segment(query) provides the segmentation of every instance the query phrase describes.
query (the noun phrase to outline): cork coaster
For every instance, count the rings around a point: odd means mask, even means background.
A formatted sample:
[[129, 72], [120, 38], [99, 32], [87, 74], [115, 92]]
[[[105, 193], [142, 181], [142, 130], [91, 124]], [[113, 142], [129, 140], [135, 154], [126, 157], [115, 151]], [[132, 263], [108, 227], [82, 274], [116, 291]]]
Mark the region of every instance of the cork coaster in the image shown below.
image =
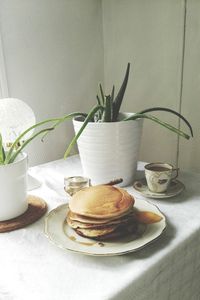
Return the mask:
[[28, 195], [27, 202], [28, 200], [28, 208], [25, 213], [17, 217], [10, 220], [4, 221], [0, 221], [0, 233], [5, 232], [7, 232], [22, 228], [28, 225], [33, 223], [43, 216], [46, 212], [47, 210], [47, 206], [46, 202], [42, 199], [38, 197], [32, 195]]

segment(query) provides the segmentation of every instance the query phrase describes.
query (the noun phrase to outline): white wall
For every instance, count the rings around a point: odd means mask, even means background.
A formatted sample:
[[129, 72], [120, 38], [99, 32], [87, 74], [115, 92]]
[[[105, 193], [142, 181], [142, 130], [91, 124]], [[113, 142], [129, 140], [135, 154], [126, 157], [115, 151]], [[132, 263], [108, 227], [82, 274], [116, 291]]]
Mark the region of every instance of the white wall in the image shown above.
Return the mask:
[[[174, 134], [160, 127], [145, 120], [145, 125], [140, 155], [140, 159], [146, 161], [167, 161], [173, 163], [179, 163], [179, 168], [194, 171], [200, 171], [200, 140], [199, 135], [200, 123], [199, 119], [200, 105], [199, 97], [200, 93], [200, 77], [199, 73], [200, 67], [200, 2], [195, 0], [181, 0], [177, 1], [171, 0], [103, 0], [104, 64], [104, 74], [106, 85], [110, 88], [113, 82], [121, 83], [126, 63], [131, 61], [132, 69], [123, 108], [124, 111], [138, 111], [147, 107], [164, 106], [180, 111], [192, 124], [194, 131], [194, 138], [188, 141], [180, 137], [180, 143]], [[177, 119], [165, 113], [158, 113], [155, 115], [177, 126]], [[184, 45], [184, 23], [185, 9], [186, 7], [185, 48]], [[188, 128], [181, 122], [181, 129], [189, 133]], [[183, 69], [183, 87], [181, 95], [181, 73]]]
[[[183, 17], [184, 9], [182, 1], [167, 0], [108, 0], [103, 1], [104, 50], [105, 64], [105, 81], [109, 87], [115, 82], [120, 85], [128, 60], [131, 64], [131, 70], [129, 82], [123, 107], [123, 110], [128, 111], [137, 112], [145, 108], [157, 106], [163, 106], [178, 110], [179, 105], [181, 67]], [[177, 139], [176, 135], [145, 119], [144, 133], [142, 142], [140, 158], [145, 161], [167, 161], [172, 163], [176, 162]], [[177, 119], [165, 113], [156, 113], [155, 115], [177, 126]]]
[[187, 170], [197, 171], [200, 172], [200, 1], [192, 0], [187, 1], [187, 11], [186, 34], [186, 41], [185, 56], [184, 69], [183, 86], [182, 113], [192, 122], [194, 131], [194, 138], [188, 143], [181, 139], [180, 148], [180, 152], [179, 159], [181, 167]]
[[[0, 0], [0, 26], [4, 51], [9, 95], [26, 101], [34, 110], [39, 120], [77, 110], [88, 110], [94, 103], [99, 81], [104, 82], [108, 92], [114, 83], [119, 88], [123, 78], [127, 63], [131, 61], [131, 71], [122, 111], [138, 111], [145, 108], [155, 106], [165, 106], [177, 110], [181, 108], [182, 113], [190, 120], [194, 128], [195, 138], [190, 141], [180, 140], [180, 152], [179, 159], [180, 167], [190, 170], [200, 171], [199, 113], [200, 109], [199, 99], [200, 89], [199, 63], [200, 29], [200, 2], [195, 0], [187, 0], [186, 43], [184, 61], [183, 92], [181, 99], [181, 78], [184, 28], [184, 0], [67, 0]], [[177, 159], [178, 141], [176, 135], [157, 125], [145, 120], [140, 159], [147, 161], [164, 160], [175, 164]], [[72, 135], [72, 127], [69, 122], [48, 137], [43, 145], [39, 140], [30, 146], [31, 155], [31, 164], [34, 164], [62, 157], [64, 150]], [[157, 113], [156, 115], [177, 126], [177, 118], [164, 113]], [[0, 71], [0, 89], [5, 76]], [[181, 129], [188, 130], [184, 125]], [[6, 89], [4, 85], [4, 94]]]
[[[70, 112], [83, 110], [87, 111], [95, 101], [95, 96], [99, 81], [103, 81], [103, 69], [102, 65], [103, 57], [101, 2], [92, 0], [14, 0], [10, 1], [4, 0], [0, 0], [0, 27], [2, 38], [8, 84], [9, 96], [18, 98], [23, 100], [31, 106], [35, 113], [38, 121], [51, 117], [61, 116]], [[65, 149], [73, 134], [71, 123], [69, 122], [48, 136], [43, 144], [37, 139], [29, 148], [30, 165], [32, 165], [55, 159], [62, 157]]]

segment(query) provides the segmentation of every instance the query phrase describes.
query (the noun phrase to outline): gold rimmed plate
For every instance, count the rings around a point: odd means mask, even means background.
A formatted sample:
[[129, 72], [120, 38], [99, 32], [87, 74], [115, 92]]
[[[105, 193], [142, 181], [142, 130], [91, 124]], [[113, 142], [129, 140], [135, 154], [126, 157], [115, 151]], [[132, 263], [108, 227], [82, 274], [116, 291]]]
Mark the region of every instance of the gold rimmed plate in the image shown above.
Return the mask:
[[139, 230], [136, 234], [112, 241], [100, 242], [90, 239], [79, 236], [73, 229], [69, 227], [66, 221], [66, 215], [68, 211], [68, 204], [64, 204], [50, 211], [45, 220], [45, 234], [50, 241], [54, 244], [60, 248], [64, 250], [69, 250], [78, 253], [87, 255], [98, 256], [111, 256], [120, 255], [136, 251], [146, 246], [151, 242], [158, 238], [162, 233], [166, 226], [166, 221], [165, 217], [156, 206], [149, 202], [148, 201], [136, 199], [134, 207], [142, 211], [150, 211], [157, 214], [162, 217], [161, 221], [156, 223], [145, 225], [141, 225]]
[[145, 178], [143, 178], [133, 183], [133, 187], [134, 191], [141, 195], [145, 197], [152, 198], [161, 199], [170, 198], [179, 195], [185, 188], [185, 186], [181, 181], [177, 180], [176, 179], [171, 182], [166, 192], [161, 193], [157, 193], [151, 192], [148, 188], [147, 183]]

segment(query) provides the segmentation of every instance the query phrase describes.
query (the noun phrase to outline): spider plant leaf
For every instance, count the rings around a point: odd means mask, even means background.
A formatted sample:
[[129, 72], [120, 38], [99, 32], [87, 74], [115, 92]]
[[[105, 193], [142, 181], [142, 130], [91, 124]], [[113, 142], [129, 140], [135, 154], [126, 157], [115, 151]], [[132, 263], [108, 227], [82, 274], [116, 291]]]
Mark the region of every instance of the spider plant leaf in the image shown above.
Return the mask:
[[[36, 128], [44, 125], [48, 123], [55, 123], [53, 127], [54, 128], [55, 128], [61, 123], [68, 119], [72, 118], [75, 116], [81, 115], [85, 116], [87, 115], [83, 113], [75, 112], [76, 113], [72, 113], [60, 118], [56, 118], [48, 119], [44, 121], [38, 123], [30, 127], [20, 134], [16, 140], [14, 142], [10, 148], [6, 156], [5, 160], [5, 164], [7, 164], [9, 162], [13, 152], [18, 144], [19, 144], [21, 139], [30, 131]], [[47, 131], [48, 133], [48, 130]], [[43, 137], [44, 139], [44, 136]]]
[[50, 127], [52, 128], [47, 128], [42, 130], [38, 132], [33, 135], [22, 144], [17, 150], [17, 151], [14, 152], [13, 155], [12, 155], [7, 163], [12, 163], [23, 149], [24, 148], [35, 138], [39, 135], [42, 134], [47, 131], [51, 131], [55, 128]]
[[0, 132], [0, 165], [4, 164], [5, 158], [5, 153], [3, 145], [2, 136]]
[[191, 125], [185, 117], [179, 113], [171, 109], [163, 107], [155, 107], [147, 109], [140, 111], [142, 112], [138, 112], [141, 114], [154, 111], [162, 111], [169, 112], [176, 115], [177, 116], [184, 121], [189, 128], [190, 130], [191, 135], [193, 138], [193, 130]]
[[153, 116], [139, 113], [137, 113], [124, 119], [124, 121], [133, 120], [140, 119], [138, 118], [143, 118], [148, 119], [155, 122], [164, 127], [181, 136], [187, 139], [191, 138], [190, 137], [190, 136], [182, 131], [171, 125], [165, 122], [164, 122], [157, 118]]
[[[62, 123], [67, 120], [77, 116], [81, 116], [86, 117], [87, 115], [88, 114], [77, 112], [73, 113], [72, 113], [64, 116], [59, 119], [59, 120], [55, 122], [53, 126], [50, 126], [54, 129], [60, 125]], [[42, 136], [41, 140], [44, 141], [45, 136], [50, 132], [48, 131]]]
[[82, 126], [76, 135], [75, 135], [64, 154], [64, 159], [66, 159], [69, 154], [70, 154], [71, 150], [80, 136], [83, 131], [87, 125], [93, 118], [97, 111], [98, 112], [99, 110], [103, 110], [103, 107], [98, 105], [97, 105], [92, 108], [92, 109], [88, 114], [84, 121]]
[[105, 101], [105, 98], [103, 90], [101, 83], [99, 85], [102, 101], [102, 105], [104, 105]]
[[126, 88], [129, 76], [130, 67], [130, 63], [128, 63], [125, 76], [123, 82], [119, 91], [113, 103], [114, 104], [113, 117], [113, 121], [117, 121], [118, 116], [122, 102]]
[[105, 97], [105, 105], [104, 112], [102, 120], [102, 122], [112, 122], [112, 100], [110, 95], [109, 95]]

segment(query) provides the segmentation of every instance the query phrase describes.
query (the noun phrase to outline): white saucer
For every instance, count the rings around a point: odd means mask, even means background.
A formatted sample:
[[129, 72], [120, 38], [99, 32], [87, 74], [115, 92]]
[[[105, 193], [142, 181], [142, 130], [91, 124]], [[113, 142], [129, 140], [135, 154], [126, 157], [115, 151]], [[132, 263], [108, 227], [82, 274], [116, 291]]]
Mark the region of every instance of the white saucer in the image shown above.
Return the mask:
[[185, 188], [184, 184], [178, 180], [172, 180], [172, 181], [166, 192], [162, 193], [155, 193], [150, 191], [147, 186], [146, 180], [147, 179], [143, 178], [133, 183], [133, 187], [134, 191], [135, 191], [143, 196], [150, 198], [156, 198], [161, 199], [173, 197], [181, 193]]

